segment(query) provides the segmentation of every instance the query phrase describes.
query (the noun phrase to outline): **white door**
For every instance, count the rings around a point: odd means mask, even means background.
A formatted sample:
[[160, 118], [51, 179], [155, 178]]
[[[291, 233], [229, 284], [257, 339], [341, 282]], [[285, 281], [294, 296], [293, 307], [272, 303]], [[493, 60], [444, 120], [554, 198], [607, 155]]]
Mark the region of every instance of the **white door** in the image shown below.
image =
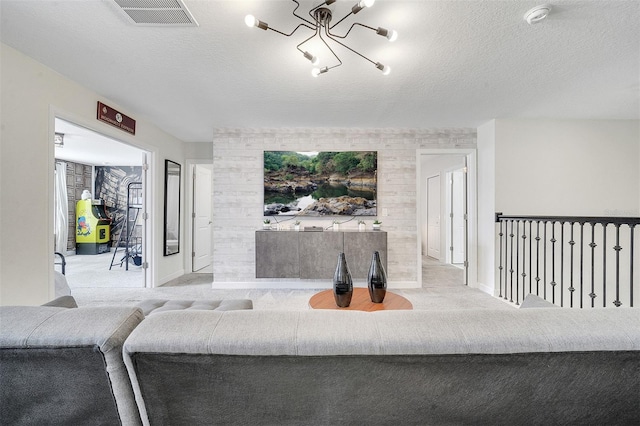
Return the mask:
[[440, 260], [440, 176], [434, 176], [427, 179], [427, 255], [436, 259]]
[[452, 172], [452, 183], [451, 187], [452, 191], [451, 197], [452, 201], [452, 218], [451, 222], [452, 230], [452, 264], [463, 264], [465, 260], [465, 241], [464, 198], [464, 188], [463, 184], [464, 174], [462, 169]]
[[205, 165], [194, 165], [193, 184], [193, 246], [192, 269], [194, 272], [204, 268], [211, 264], [211, 206], [212, 200], [211, 196], [212, 174], [211, 166]]

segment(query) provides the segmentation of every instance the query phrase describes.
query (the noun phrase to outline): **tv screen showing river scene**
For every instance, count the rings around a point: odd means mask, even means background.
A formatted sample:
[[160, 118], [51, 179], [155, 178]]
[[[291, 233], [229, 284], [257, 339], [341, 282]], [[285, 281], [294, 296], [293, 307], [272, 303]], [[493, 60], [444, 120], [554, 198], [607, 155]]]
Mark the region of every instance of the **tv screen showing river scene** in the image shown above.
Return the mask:
[[377, 151], [319, 152], [264, 151], [264, 216], [377, 216]]

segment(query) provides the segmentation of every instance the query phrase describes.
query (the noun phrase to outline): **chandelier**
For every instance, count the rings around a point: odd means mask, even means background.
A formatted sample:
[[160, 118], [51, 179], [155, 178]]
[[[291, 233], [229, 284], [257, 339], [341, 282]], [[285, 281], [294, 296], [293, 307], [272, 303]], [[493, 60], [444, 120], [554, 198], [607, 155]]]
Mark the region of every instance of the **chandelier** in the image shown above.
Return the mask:
[[[295, 13], [300, 6], [298, 1], [292, 0], [296, 5], [292, 13], [297, 18], [303, 21], [288, 34], [272, 28], [268, 24], [257, 19], [250, 14], [245, 17], [246, 26], [259, 28], [263, 30], [270, 30], [287, 37], [291, 36], [302, 27], [312, 30], [313, 34], [295, 47], [315, 66], [311, 73], [315, 77], [341, 65], [343, 63], [330, 44], [334, 43], [347, 49], [371, 63], [385, 75], [389, 74], [391, 70], [389, 66], [374, 61], [342, 42], [356, 26], [374, 31], [379, 35], [385, 37], [391, 42], [397, 40], [397, 32], [380, 27], [376, 28], [360, 23], [353, 23], [349, 29], [344, 35], [334, 34], [332, 30], [350, 16], [356, 14], [365, 8], [372, 7], [376, 0], [361, 0], [351, 8], [350, 12], [336, 22], [332, 24], [332, 10], [326, 7], [336, 2], [336, 0], [325, 0], [321, 4], [310, 9], [308, 13], [312, 20], [310, 20]], [[317, 56], [303, 49], [303, 46], [315, 38], [319, 39], [338, 62], [318, 68], [320, 62]]]

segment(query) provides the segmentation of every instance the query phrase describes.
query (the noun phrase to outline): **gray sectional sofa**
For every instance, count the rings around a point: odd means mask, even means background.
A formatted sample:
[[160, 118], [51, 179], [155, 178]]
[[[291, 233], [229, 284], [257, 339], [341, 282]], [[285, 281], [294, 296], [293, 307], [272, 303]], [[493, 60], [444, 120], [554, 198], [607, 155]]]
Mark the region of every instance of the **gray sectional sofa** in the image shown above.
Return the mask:
[[[122, 345], [133, 330], [145, 318], [139, 308], [119, 307], [72, 308], [52, 306], [28, 307], [0, 306], [0, 425], [137, 425], [142, 423], [134, 398], [133, 391], [122, 357]], [[70, 303], [67, 296], [65, 303]]]
[[352, 311], [289, 311], [171, 312], [159, 314], [141, 323], [124, 343], [124, 356], [140, 407], [152, 424], [364, 425], [553, 424], [640, 424], [640, 309], [577, 310], [541, 308], [513, 310], [415, 311], [356, 312]]
[[[109, 308], [109, 315], [97, 308], [69, 309], [52, 316], [49, 307], [35, 307], [20, 313], [12, 308], [0, 308], [2, 323], [1, 353], [0, 366], [3, 376], [0, 424], [12, 413], [54, 412], [66, 410], [80, 417], [99, 397], [99, 411], [107, 413], [106, 422], [79, 422], [85, 424], [131, 424], [174, 425], [309, 425], [414, 424], [418, 425], [467, 424], [640, 424], [640, 310], [631, 308], [577, 310], [548, 308], [509, 310], [413, 311], [362, 312], [344, 311], [175, 310], [155, 313], [142, 321], [139, 309]], [[83, 400], [39, 403], [17, 376], [7, 385], [3, 374], [30, 361], [29, 356], [13, 360], [13, 350], [42, 347], [42, 340], [58, 340], [58, 347], [91, 347], [105, 362], [108, 352], [119, 367], [100, 373], [75, 369], [67, 363], [65, 373], [52, 375], [47, 396], [53, 398], [54, 387], [72, 387], [93, 377], [97, 386], [109, 379], [127, 392], [87, 392]], [[61, 355], [45, 347], [42, 376], [59, 364]], [[79, 328], [95, 338], [77, 340], [61, 331]], [[120, 321], [125, 327], [109, 334], [105, 315], [112, 326]], [[10, 317], [13, 339], [6, 337], [6, 319]], [[122, 344], [121, 357], [105, 349]], [[125, 365], [129, 377], [111, 376], [111, 371], [122, 373]], [[96, 315], [94, 320], [77, 321], [85, 315]], [[42, 424], [76, 424], [51, 421]], [[23, 407], [18, 400], [32, 401]], [[11, 396], [16, 388], [21, 398]], [[46, 327], [32, 327], [41, 321]], [[133, 394], [138, 406], [132, 408]]]

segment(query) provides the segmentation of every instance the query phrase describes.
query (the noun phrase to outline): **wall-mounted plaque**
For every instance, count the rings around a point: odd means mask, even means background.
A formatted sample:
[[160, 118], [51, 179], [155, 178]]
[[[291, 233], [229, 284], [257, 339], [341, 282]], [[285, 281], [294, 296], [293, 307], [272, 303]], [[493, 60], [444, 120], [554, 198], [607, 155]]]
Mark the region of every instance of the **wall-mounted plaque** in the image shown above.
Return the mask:
[[135, 131], [136, 121], [133, 119], [106, 105], [98, 101], [97, 104], [97, 119], [104, 122], [116, 127], [131, 134], [135, 135]]

